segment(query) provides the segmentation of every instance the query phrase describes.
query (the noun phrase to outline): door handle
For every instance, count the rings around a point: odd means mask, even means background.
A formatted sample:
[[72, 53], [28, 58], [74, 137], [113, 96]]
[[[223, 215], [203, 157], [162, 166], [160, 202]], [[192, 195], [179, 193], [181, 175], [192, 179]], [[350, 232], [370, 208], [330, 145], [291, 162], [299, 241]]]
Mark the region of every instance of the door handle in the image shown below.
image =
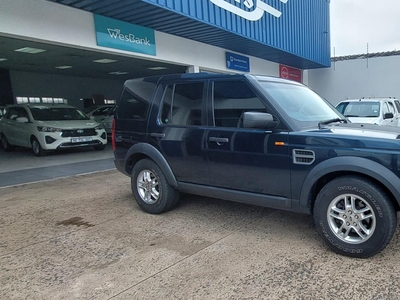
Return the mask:
[[209, 139], [210, 142], [216, 142], [217, 144], [222, 143], [228, 143], [229, 141], [229, 139], [227, 138], [211, 137]]

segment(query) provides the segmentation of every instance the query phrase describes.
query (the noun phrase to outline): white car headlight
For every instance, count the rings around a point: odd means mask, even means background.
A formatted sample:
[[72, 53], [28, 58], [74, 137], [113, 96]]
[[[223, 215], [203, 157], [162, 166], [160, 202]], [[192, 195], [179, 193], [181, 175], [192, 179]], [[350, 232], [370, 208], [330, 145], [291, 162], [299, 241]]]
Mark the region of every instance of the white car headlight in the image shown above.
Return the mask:
[[61, 132], [62, 130], [63, 129], [53, 127], [39, 126], [37, 126], [38, 131], [43, 132]]

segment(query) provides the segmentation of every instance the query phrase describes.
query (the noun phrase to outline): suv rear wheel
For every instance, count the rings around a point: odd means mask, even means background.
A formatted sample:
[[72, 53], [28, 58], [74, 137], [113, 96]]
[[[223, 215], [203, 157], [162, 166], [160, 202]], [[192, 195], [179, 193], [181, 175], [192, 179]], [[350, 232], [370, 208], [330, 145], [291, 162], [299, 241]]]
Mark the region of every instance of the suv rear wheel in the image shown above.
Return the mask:
[[175, 207], [179, 199], [179, 192], [170, 186], [162, 170], [151, 160], [147, 159], [143, 159], [134, 166], [131, 177], [131, 183], [132, 191], [139, 206], [145, 211], [152, 214], [157, 214], [165, 212]]
[[390, 241], [395, 231], [397, 222], [396, 212], [387, 194], [375, 183], [369, 180], [360, 177], [346, 176], [331, 181], [325, 186], [321, 190], [317, 197], [314, 208], [314, 220], [318, 232], [331, 249], [340, 254], [348, 256], [364, 258], [370, 257], [378, 253], [384, 249]]
[[8, 152], [12, 150], [13, 146], [9, 143], [5, 135], [3, 133], [1, 136], [1, 145], [3, 149], [4, 150]]

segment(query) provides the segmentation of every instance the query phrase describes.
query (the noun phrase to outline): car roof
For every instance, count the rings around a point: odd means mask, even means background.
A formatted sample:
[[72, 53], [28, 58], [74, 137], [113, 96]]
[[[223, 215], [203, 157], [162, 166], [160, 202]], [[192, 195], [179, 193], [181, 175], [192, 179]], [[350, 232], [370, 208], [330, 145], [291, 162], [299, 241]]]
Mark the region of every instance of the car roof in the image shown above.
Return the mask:
[[386, 100], [398, 100], [397, 98], [389, 97], [382, 97], [378, 98], [367, 98], [351, 99], [347, 99], [340, 102], [338, 103], [355, 102], [380, 102]]
[[278, 77], [262, 75], [254, 74], [244, 74], [236, 73], [238, 74], [217, 73], [202, 72], [198, 73], [187, 73], [177, 74], [159, 75], [141, 78], [130, 79], [125, 82], [126, 83], [130, 81], [144, 81], [157, 83], [160, 80], [169, 80], [174, 81], [172, 80], [187, 79], [220, 79], [251, 78], [257, 81], [267, 81], [282, 82], [301, 85], [300, 83], [291, 80], [285, 79]]

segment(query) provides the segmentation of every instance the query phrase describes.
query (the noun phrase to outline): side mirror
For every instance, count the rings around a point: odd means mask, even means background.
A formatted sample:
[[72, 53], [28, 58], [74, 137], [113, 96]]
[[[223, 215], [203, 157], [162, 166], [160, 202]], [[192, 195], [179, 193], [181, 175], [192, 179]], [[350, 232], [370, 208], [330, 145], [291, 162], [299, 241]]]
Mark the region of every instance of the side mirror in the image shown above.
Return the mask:
[[18, 123], [28, 123], [29, 121], [30, 120], [26, 117], [19, 117], [15, 119]]
[[394, 117], [393, 113], [389, 112], [390, 113], [385, 113], [383, 117], [383, 119], [392, 119]]
[[278, 123], [279, 122], [275, 121], [272, 115], [268, 113], [258, 112], [244, 112], [243, 115], [243, 127], [246, 128], [271, 128], [275, 127]]

